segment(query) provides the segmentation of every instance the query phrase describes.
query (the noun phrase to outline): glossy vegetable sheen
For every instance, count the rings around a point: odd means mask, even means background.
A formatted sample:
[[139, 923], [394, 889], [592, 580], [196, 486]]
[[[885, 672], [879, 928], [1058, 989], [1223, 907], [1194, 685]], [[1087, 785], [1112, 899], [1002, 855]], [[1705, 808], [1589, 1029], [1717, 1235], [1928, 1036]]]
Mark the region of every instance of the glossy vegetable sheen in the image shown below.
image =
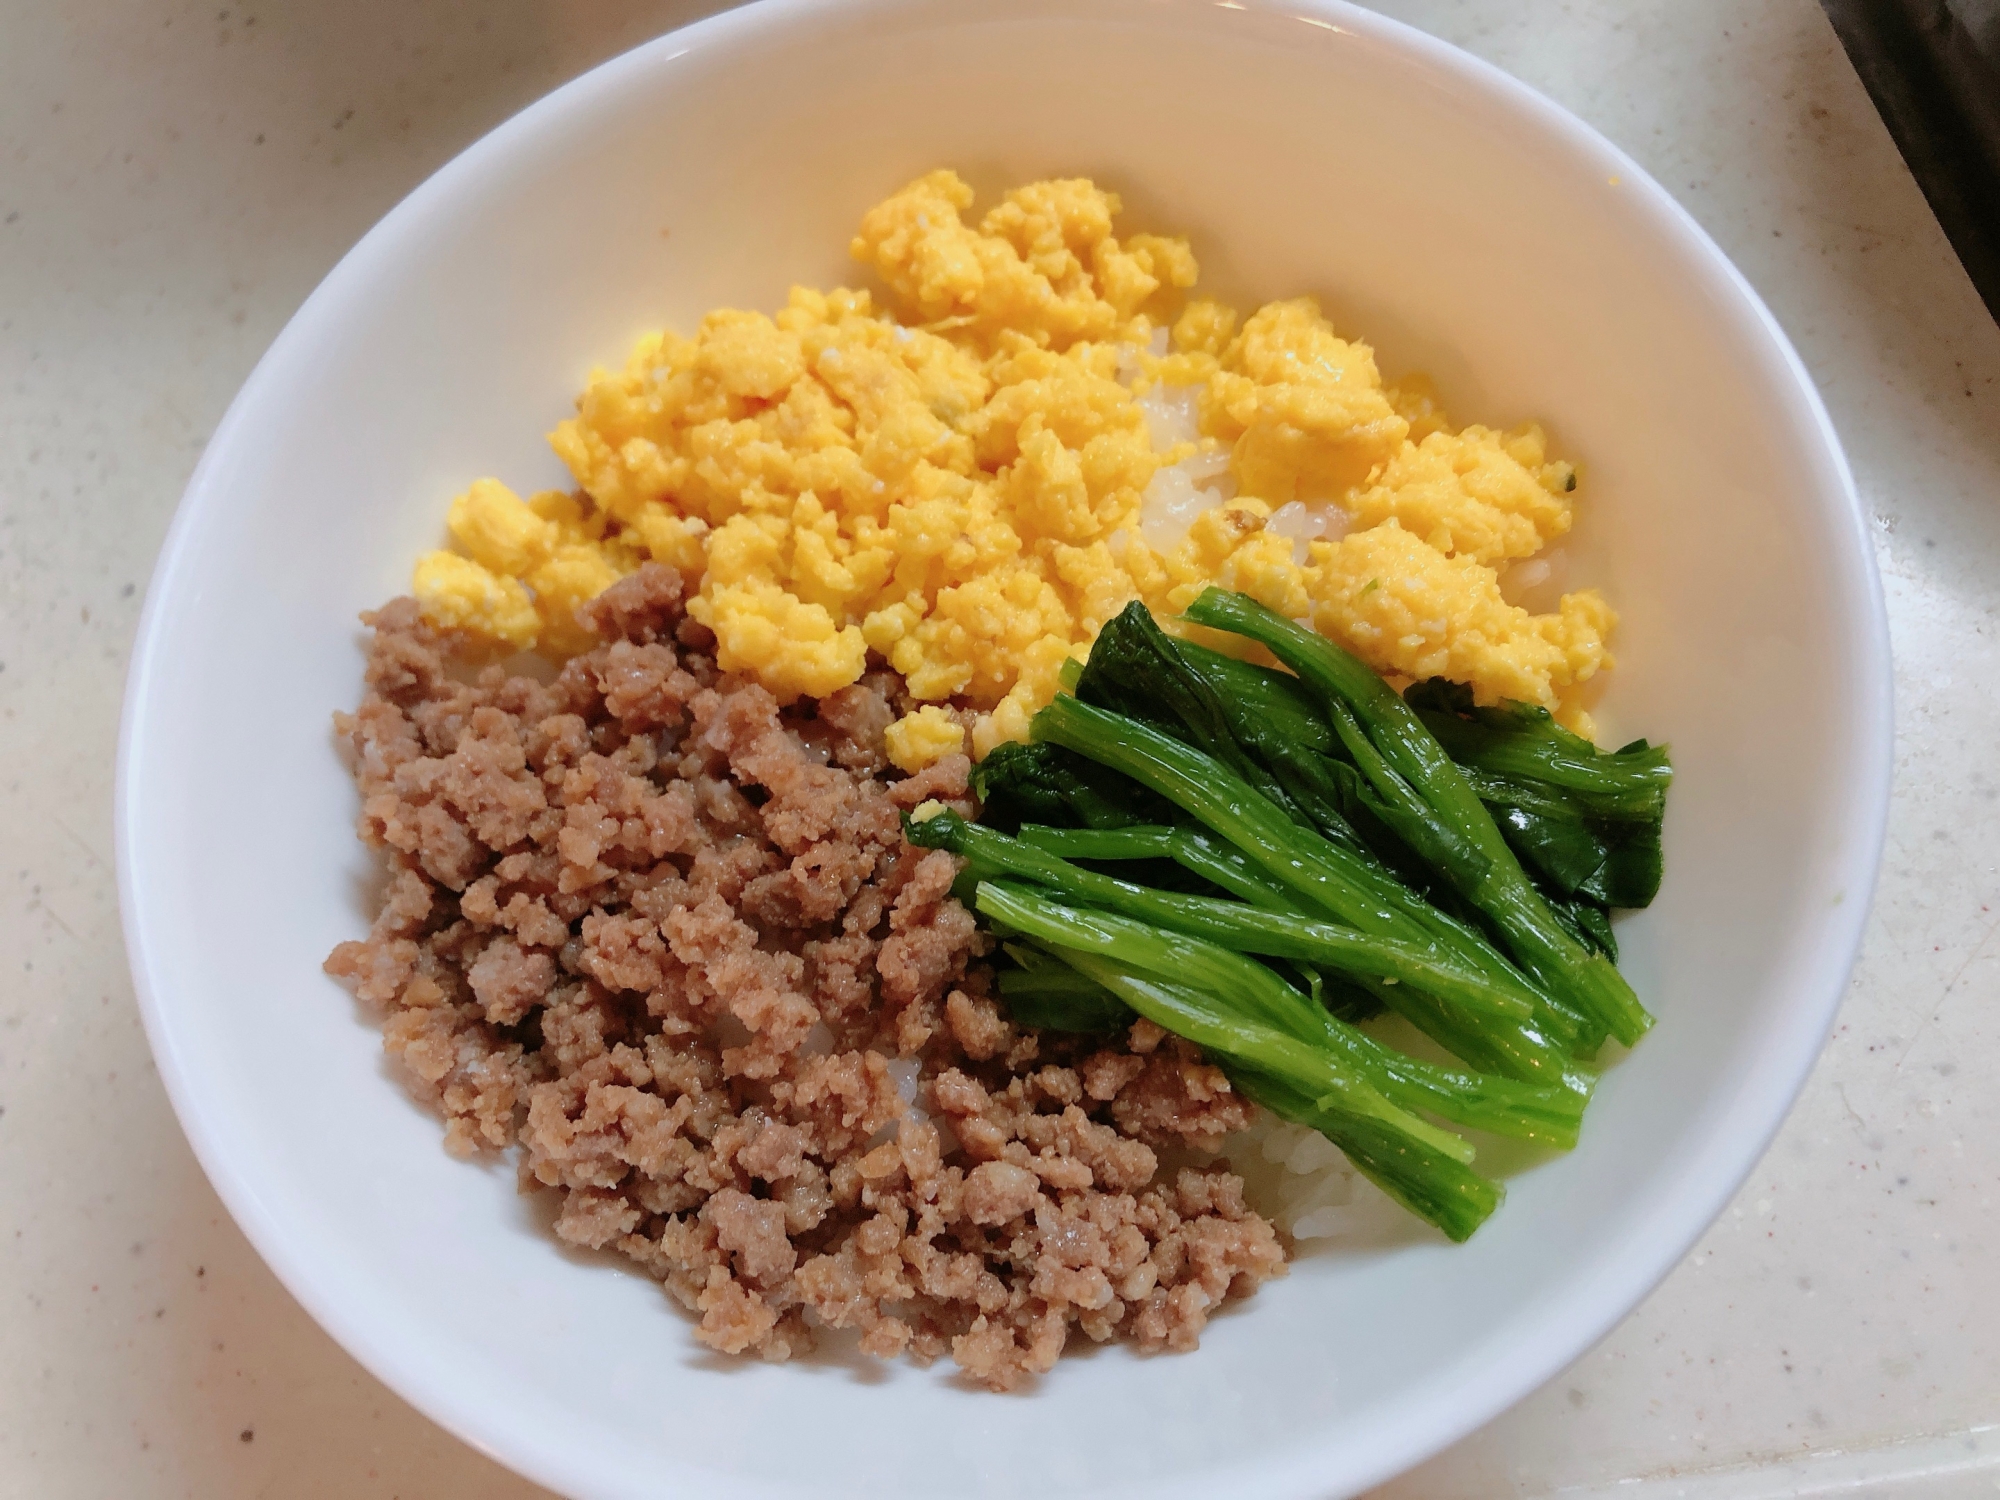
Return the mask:
[[[1482, 710], [1448, 684], [1420, 684], [1405, 703], [1358, 661], [1246, 598], [1210, 591], [1191, 615], [1261, 642], [1295, 670], [1263, 668], [1166, 634], [1139, 603], [1117, 615], [1033, 726], [1034, 744], [1000, 747], [974, 772], [985, 824], [933, 806], [908, 819], [910, 841], [963, 856], [962, 893], [1012, 938], [1000, 987], [1023, 1024], [1087, 1031], [1118, 1027], [1135, 1011], [1206, 1047], [1254, 1099], [1326, 1133], [1397, 1198], [1459, 1238], [1499, 1201], [1465, 1166], [1463, 1143], [1438, 1138], [1420, 1115], [1561, 1147], [1573, 1145], [1597, 1075], [1584, 1061], [1607, 1033], [1634, 1039], [1649, 1021], [1611, 966], [1607, 898], [1647, 901], [1658, 884], [1658, 829], [1670, 772], [1663, 752], [1640, 743], [1608, 756], [1529, 705]], [[1350, 1024], [1383, 1007], [1400, 1014], [1470, 1067], [1441, 1066], [1403, 1055]]]
[[1553, 993], [1630, 1046], [1653, 1022], [1607, 956], [1588, 946], [1554, 913], [1528, 877], [1477, 793], [1418, 715], [1368, 666], [1329, 640], [1278, 615], [1247, 596], [1210, 589], [1189, 608], [1188, 617], [1196, 623], [1244, 635], [1271, 650], [1320, 698], [1345, 747], [1374, 791], [1399, 835], [1497, 929], [1516, 961]]

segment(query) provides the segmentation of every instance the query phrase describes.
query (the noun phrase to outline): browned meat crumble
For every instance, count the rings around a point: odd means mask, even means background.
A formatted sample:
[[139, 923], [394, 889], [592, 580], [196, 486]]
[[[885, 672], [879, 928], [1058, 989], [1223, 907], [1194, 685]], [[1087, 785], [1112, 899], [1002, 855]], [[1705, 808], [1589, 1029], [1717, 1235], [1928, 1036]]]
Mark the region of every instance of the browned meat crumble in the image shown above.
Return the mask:
[[1074, 1326], [1099, 1342], [1126, 1333], [1145, 1349], [1190, 1349], [1214, 1306], [1285, 1270], [1280, 1240], [1222, 1166], [1162, 1171], [1159, 1152], [1214, 1147], [1253, 1110], [1195, 1050], [1142, 1022], [1116, 1047], [1014, 1027], [995, 999], [985, 940], [950, 891], [956, 860], [903, 842], [898, 812], [935, 797], [973, 812], [963, 756], [900, 780], [887, 768], [882, 733], [904, 706], [900, 678], [883, 670], [822, 700], [781, 708], [763, 688], [716, 671], [709, 632], [682, 614], [679, 575], [651, 565], [580, 612], [606, 644], [565, 664], [550, 684], [471, 662], [402, 599], [373, 614], [364, 703], [336, 719], [364, 799], [359, 831], [393, 866], [369, 937], [338, 946], [325, 965], [382, 1017], [387, 1049], [446, 1121], [446, 1147], [462, 1155], [520, 1145], [524, 1184], [560, 1194], [557, 1234], [574, 1245], [623, 1251], [700, 1317], [698, 1336], [715, 1349], [781, 1360], [812, 1346], [814, 1325], [857, 1330], [865, 1352], [931, 1360], [948, 1350], [968, 1376], [1000, 1390], [1053, 1366]]

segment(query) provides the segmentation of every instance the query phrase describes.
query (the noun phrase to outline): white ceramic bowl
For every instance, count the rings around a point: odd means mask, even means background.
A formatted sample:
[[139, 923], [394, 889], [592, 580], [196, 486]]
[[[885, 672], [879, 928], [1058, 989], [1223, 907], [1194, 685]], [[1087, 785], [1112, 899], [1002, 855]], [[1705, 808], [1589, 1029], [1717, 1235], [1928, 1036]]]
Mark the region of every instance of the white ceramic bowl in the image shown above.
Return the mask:
[[[455, 1434], [572, 1496], [1328, 1496], [1363, 1488], [1467, 1432], [1562, 1368], [1636, 1303], [1715, 1215], [1764, 1148], [1822, 1043], [1858, 941], [1880, 846], [1890, 759], [1889, 651], [1870, 547], [1835, 437], [1803, 369], [1758, 300], [1697, 226], [1626, 157], [1534, 93], [1443, 44], [1330, 1], [770, 0], [649, 44], [559, 91], [471, 148], [392, 212], [329, 276], [262, 361], [209, 446], [157, 566], [131, 672], [120, 773], [119, 866], [134, 977], [162, 1074], [206, 1171], [248, 1235], [304, 1306], [372, 1371]], [[1462, 420], [1546, 419], [1588, 470], [1582, 563], [1624, 613], [1608, 727], [1672, 740], [1676, 764], [1661, 898], [1624, 928], [1629, 969], [1660, 1025], [1603, 1083], [1579, 1150], [1516, 1178], [1506, 1207], [1469, 1245], [1313, 1256], [1207, 1332], [1198, 1355], [1144, 1360], [1117, 1349], [1067, 1362], [1029, 1394], [1000, 1399], [911, 1368], [740, 1365], [700, 1352], [683, 1315], [646, 1280], [560, 1251], [505, 1171], [449, 1161], [436, 1128], [386, 1077], [377, 1036], [318, 963], [364, 924], [368, 864], [351, 833], [355, 794], [332, 749], [327, 716], [359, 695], [358, 611], [398, 592], [456, 488], [489, 471], [527, 488], [563, 478], [542, 442], [595, 362], [617, 362], [640, 329], [851, 277], [845, 242], [865, 206], [932, 165], [956, 164], [982, 187], [1079, 172], [1117, 187], [1135, 219], [1192, 232], [1210, 288], [1249, 299], [1314, 291], [1395, 370], [1429, 370]]]

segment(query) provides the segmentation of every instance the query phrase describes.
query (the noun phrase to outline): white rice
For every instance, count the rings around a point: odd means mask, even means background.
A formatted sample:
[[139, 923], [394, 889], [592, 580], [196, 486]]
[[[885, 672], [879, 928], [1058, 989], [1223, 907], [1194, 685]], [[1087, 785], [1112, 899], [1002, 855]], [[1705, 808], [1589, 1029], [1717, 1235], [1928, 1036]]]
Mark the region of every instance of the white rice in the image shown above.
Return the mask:
[[1499, 581], [1502, 596], [1510, 603], [1538, 614], [1556, 611], [1569, 581], [1569, 556], [1563, 546], [1556, 546], [1535, 557], [1514, 562], [1501, 570]]
[[[1139, 532], [1155, 551], [1167, 554], [1180, 545], [1197, 517], [1226, 503], [1237, 494], [1229, 447], [1202, 439], [1199, 424], [1199, 386], [1156, 383], [1136, 399], [1147, 421], [1149, 441], [1155, 452], [1163, 454], [1183, 446], [1196, 445], [1196, 452], [1157, 471], [1142, 498]], [[1348, 531], [1352, 519], [1333, 502], [1293, 502], [1280, 506], [1271, 517], [1268, 529], [1292, 540], [1294, 560], [1304, 565], [1313, 539], [1337, 540]], [[1130, 385], [1141, 373], [1141, 351], [1136, 344], [1122, 350], [1117, 374]], [[1165, 353], [1165, 330], [1153, 334], [1151, 353]], [[1121, 555], [1125, 539], [1121, 534], [1110, 539], [1114, 556]]]
[[[1176, 463], [1157, 469], [1142, 498], [1139, 530], [1149, 546], [1161, 553], [1171, 552], [1184, 540], [1192, 523], [1204, 512], [1221, 506], [1236, 493], [1228, 449], [1210, 442]], [[1150, 445], [1159, 453], [1199, 443], [1199, 387], [1156, 383], [1137, 399], [1147, 422]]]
[[1294, 560], [1302, 566], [1308, 559], [1309, 545], [1312, 540], [1338, 541], [1351, 527], [1351, 519], [1341, 507], [1329, 501], [1307, 503], [1295, 500], [1277, 507], [1267, 524], [1267, 530], [1292, 539]]
[[1164, 357], [1168, 352], [1170, 331], [1163, 327], [1153, 330], [1144, 346], [1129, 342], [1120, 348], [1115, 377], [1123, 384], [1131, 386], [1142, 372], [1142, 354], [1148, 354], [1155, 358]]
[[913, 1058], [895, 1058], [887, 1061], [886, 1070], [894, 1081], [900, 1098], [907, 1109], [921, 1117], [928, 1118], [918, 1102], [918, 1088], [921, 1071], [921, 1061]]
[[1162, 554], [1171, 553], [1186, 537], [1191, 526], [1202, 513], [1223, 505], [1228, 497], [1219, 486], [1198, 486], [1185, 463], [1164, 466], [1157, 470], [1143, 495], [1140, 510], [1140, 532], [1150, 548]]
[[[921, 1101], [919, 1093], [922, 1063], [917, 1058], [895, 1058], [887, 1061], [886, 1069], [894, 1083], [905, 1110], [905, 1116], [882, 1126], [868, 1139], [866, 1146], [871, 1150], [899, 1135], [903, 1117], [919, 1123], [930, 1118]], [[939, 1122], [941, 1137], [949, 1127]], [[951, 1144], [956, 1145], [955, 1135]]]
[[1375, 1242], [1396, 1237], [1408, 1224], [1408, 1213], [1351, 1166], [1339, 1149], [1314, 1130], [1263, 1113], [1253, 1126], [1228, 1140], [1224, 1148], [1233, 1169], [1244, 1178], [1249, 1202], [1296, 1242]]
[[1137, 399], [1147, 422], [1149, 439], [1154, 450], [1162, 452], [1184, 443], [1193, 443], [1199, 441], [1199, 387], [1171, 384], [1161, 382], [1153, 385]]

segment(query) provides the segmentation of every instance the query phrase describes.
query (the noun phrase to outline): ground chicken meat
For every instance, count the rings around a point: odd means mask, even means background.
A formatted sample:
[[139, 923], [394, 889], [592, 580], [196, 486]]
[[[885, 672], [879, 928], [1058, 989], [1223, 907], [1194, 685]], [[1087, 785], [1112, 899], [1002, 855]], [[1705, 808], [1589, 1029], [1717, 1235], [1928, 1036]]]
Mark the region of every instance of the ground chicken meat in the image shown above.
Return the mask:
[[907, 779], [889, 770], [882, 733], [909, 706], [899, 677], [879, 668], [823, 701], [781, 705], [758, 685], [717, 672], [710, 633], [683, 615], [679, 575], [649, 565], [578, 612], [603, 643], [545, 680], [473, 664], [465, 644], [399, 600], [373, 614], [364, 703], [335, 719], [361, 790], [360, 835], [390, 862], [370, 936], [338, 946], [325, 966], [383, 1021], [385, 1044], [413, 1088], [445, 1117], [447, 1147], [461, 1154], [517, 1147], [527, 1188], [560, 1195], [555, 1231], [568, 1244], [623, 1251], [699, 1318], [698, 1337], [717, 1350], [781, 1360], [811, 1348], [814, 1328], [856, 1329], [864, 1352], [929, 1361], [948, 1351], [968, 1377], [1000, 1390], [1051, 1368], [1075, 1328], [1095, 1342], [1128, 1335], [1143, 1349], [1190, 1349], [1213, 1307], [1284, 1271], [1284, 1248], [1224, 1166], [1162, 1172], [1159, 1151], [1215, 1148], [1253, 1109], [1195, 1049], [1142, 1023], [1113, 1046], [1015, 1026], [995, 996], [985, 937], [950, 892], [958, 862], [904, 843], [898, 813], [933, 798], [974, 812], [965, 757], [949, 756]]

